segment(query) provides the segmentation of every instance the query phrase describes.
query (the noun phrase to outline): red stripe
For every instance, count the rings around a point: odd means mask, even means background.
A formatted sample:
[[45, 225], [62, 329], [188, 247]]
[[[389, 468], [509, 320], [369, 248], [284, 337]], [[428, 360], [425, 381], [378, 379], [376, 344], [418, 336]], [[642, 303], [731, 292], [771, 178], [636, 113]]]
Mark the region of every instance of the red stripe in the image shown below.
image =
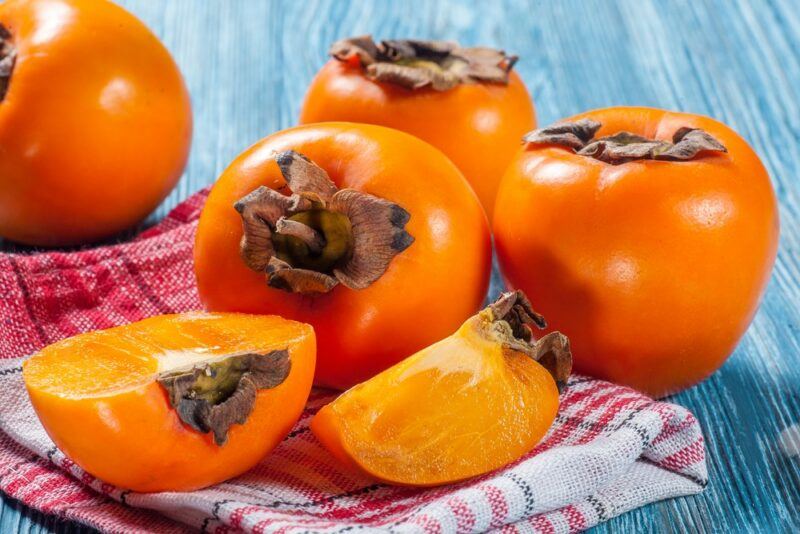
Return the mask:
[[[557, 429], [554, 433], [536, 448], [537, 452], [548, 450], [570, 439], [574, 433], [580, 429], [574, 426], [570, 428], [566, 428], [562, 426]], [[585, 420], [594, 412], [602, 409], [605, 402], [616, 397], [615, 392], [609, 392], [595, 398], [589, 403], [574, 414], [569, 416], [575, 419]], [[592, 393], [581, 397], [586, 398], [590, 397]], [[611, 388], [601, 388], [605, 390]], [[596, 390], [600, 391], [601, 387]]]
[[412, 522], [419, 525], [423, 527], [424, 532], [431, 534], [442, 534], [442, 527], [439, 520], [426, 514], [422, 514], [417, 516], [412, 519]]
[[531, 518], [530, 523], [536, 531], [545, 534], [555, 534], [555, 529], [552, 523], [548, 517], [542, 513]]
[[[638, 402], [643, 404], [650, 403], [649, 399], [643, 399], [639, 394], [627, 397], [623, 396], [605, 408], [606, 411], [596, 420], [592, 422], [593, 427], [608, 430], [607, 426], [622, 410], [630, 405]], [[585, 435], [577, 440], [573, 445], [581, 445], [589, 442], [596, 438], [602, 432], [594, 430], [587, 430]]]
[[681, 422], [669, 422], [658, 436], [653, 440], [652, 445], [655, 445], [664, 441], [697, 425], [697, 421], [691, 414], [687, 412], [686, 416]]
[[99, 497], [91, 493], [84, 488], [74, 483], [74, 481], [66, 480], [65, 486], [70, 486], [71, 494], [66, 496], [58, 494], [51, 494], [52, 499], [42, 502], [40, 509], [46, 512], [61, 512], [78, 503], [82, 505], [98, 501]]
[[[17, 492], [20, 488], [24, 488], [28, 485], [32, 484], [36, 478], [50, 473], [51, 471], [39, 464], [31, 463], [20, 467], [18, 471], [12, 475], [16, 477], [11, 482], [5, 485], [4, 490], [5, 492], [13, 497], [17, 497]], [[23, 467], [28, 469], [23, 471]]]
[[495, 486], [490, 484], [487, 484], [480, 487], [479, 489], [483, 490], [489, 503], [492, 513], [492, 517], [488, 528], [496, 528], [504, 524], [509, 510], [507, 502], [504, 494], [500, 489]]
[[29, 485], [21, 489], [18, 494], [20, 499], [26, 502], [31, 502], [38, 508], [48, 513], [46, 505], [53, 490], [66, 486], [71, 486], [75, 484], [72, 480], [60, 473], [51, 470], [45, 475], [38, 476], [35, 478], [49, 477], [42, 481], [36, 482], [35, 480], [31, 480]]
[[587, 527], [587, 522], [583, 513], [574, 505], [569, 505], [560, 510], [561, 513], [566, 519], [571, 532], [579, 532], [585, 530]]
[[669, 470], [680, 472], [691, 466], [701, 462], [705, 459], [704, 438], [701, 436], [690, 445], [667, 457], [657, 462], [659, 466]]
[[237, 508], [230, 513], [228, 520], [229, 525], [235, 528], [241, 528], [242, 522], [245, 516], [251, 513], [256, 512], [262, 509], [262, 507], [257, 505], [252, 505], [248, 506]]
[[457, 521], [457, 528], [459, 532], [466, 532], [472, 530], [476, 522], [476, 517], [470, 506], [461, 498], [454, 496], [447, 501], [447, 504], [450, 508]]

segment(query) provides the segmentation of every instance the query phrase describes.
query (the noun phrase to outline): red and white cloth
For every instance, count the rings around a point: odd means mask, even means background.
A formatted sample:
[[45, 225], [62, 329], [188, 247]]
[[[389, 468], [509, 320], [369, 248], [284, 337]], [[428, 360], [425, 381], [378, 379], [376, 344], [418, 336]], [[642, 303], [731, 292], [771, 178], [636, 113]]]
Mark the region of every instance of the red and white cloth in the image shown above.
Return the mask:
[[30, 506], [110, 532], [278, 532], [282, 533], [355, 531], [413, 533], [479, 532], [493, 530], [528, 532], [576, 532], [652, 501], [701, 492], [707, 483], [704, 441], [696, 418], [682, 407], [654, 400], [627, 388], [585, 377], [573, 377], [565, 391], [557, 420], [543, 442], [530, 454], [507, 468], [464, 483], [430, 489], [390, 487], [349, 472], [324, 451], [307, 427], [311, 416], [334, 396], [328, 391], [313, 391], [304, 414], [286, 440], [259, 465], [243, 476], [204, 490], [187, 493], [138, 494], [103, 483], [76, 466], [55, 447], [39, 423], [28, 400], [21, 377], [21, 360], [45, 345], [84, 331], [123, 324], [157, 314], [199, 309], [194, 281], [191, 252], [196, 221], [206, 194], [199, 193], [178, 207], [160, 224], [129, 243], [71, 253], [45, 253], [27, 256], [0, 253], [0, 490]]

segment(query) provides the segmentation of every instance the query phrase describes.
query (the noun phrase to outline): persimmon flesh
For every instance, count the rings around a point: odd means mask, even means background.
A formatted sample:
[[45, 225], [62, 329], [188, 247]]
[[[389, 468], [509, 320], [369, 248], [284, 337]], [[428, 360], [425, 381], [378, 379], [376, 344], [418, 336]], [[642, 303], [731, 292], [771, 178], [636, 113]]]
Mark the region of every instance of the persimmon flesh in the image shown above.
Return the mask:
[[[285, 437], [302, 412], [311, 387], [315, 361], [315, 336], [310, 326], [273, 316], [190, 313], [155, 317], [128, 325], [84, 334], [49, 345], [23, 364], [23, 377], [34, 408], [44, 427], [58, 447], [87, 472], [116, 486], [142, 492], [187, 491], [212, 485], [240, 474], [254, 466]], [[189, 378], [191, 387], [180, 390], [175, 385]], [[242, 368], [226, 364], [265, 364]], [[203, 428], [204, 420], [212, 428]]]
[[456, 333], [415, 354], [371, 379], [349, 390], [319, 411], [311, 423], [312, 430], [325, 447], [342, 462], [385, 482], [402, 485], [433, 486], [462, 480], [500, 468], [532, 450], [550, 428], [558, 410], [559, 386], [569, 374], [570, 361], [568, 340], [555, 332], [532, 344], [529, 335], [522, 339], [514, 337], [527, 328], [518, 319], [531, 312], [522, 307], [523, 297], [508, 293], [497, 302], [513, 300], [512, 307], [498, 313], [496, 303], [464, 323]]

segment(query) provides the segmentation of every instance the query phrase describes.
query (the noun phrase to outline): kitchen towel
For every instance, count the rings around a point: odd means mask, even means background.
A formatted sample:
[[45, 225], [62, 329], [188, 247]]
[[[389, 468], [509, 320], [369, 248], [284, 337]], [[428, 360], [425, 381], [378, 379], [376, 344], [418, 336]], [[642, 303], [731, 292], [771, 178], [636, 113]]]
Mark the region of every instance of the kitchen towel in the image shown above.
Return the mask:
[[285, 441], [255, 468], [235, 479], [204, 490], [186, 493], [139, 494], [106, 484], [83, 471], [56, 448], [36, 418], [22, 383], [21, 366], [23, 359], [45, 345], [81, 332], [124, 324], [157, 314], [200, 309], [192, 268], [192, 247], [197, 220], [206, 195], [204, 190], [177, 207], [163, 222], [127, 243], [74, 252], [48, 252], [30, 255], [0, 254], [0, 491], [34, 508], [110, 532], [349, 532], [445, 533], [494, 531], [559, 533], [580, 531], [624, 512], [657, 500], [700, 493], [707, 484], [704, 440], [698, 423], [691, 413], [677, 405], [655, 401], [628, 388], [582, 376], [572, 376], [562, 397], [560, 410], [552, 429], [534, 451], [506, 468], [466, 482], [432, 489], [401, 488], [383, 485], [347, 470], [326, 453], [308, 429], [310, 417], [335, 395], [327, 390], [313, 390], [303, 415]]

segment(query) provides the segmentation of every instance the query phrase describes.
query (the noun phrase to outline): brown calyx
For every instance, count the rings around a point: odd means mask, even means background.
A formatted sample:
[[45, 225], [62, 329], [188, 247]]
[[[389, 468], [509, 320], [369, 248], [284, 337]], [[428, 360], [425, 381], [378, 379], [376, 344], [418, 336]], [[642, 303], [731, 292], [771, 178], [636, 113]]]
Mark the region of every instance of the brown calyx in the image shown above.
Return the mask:
[[0, 102], [5, 98], [11, 78], [15, 63], [17, 52], [11, 40], [11, 33], [4, 25], [0, 24]]
[[479, 83], [483, 82], [507, 84], [510, 72], [519, 57], [506, 55], [504, 51], [483, 47], [462, 48], [457, 43], [444, 41], [404, 40], [386, 40], [376, 43], [370, 35], [339, 40], [330, 47], [330, 55], [338, 60], [348, 62], [357, 60], [366, 73], [367, 77], [375, 81], [393, 83], [409, 89], [428, 87], [443, 92], [462, 83]]
[[574, 122], [563, 122], [530, 132], [523, 137], [524, 142], [536, 144], [554, 144], [571, 148], [578, 154], [616, 165], [631, 161], [647, 159], [655, 160], [684, 161], [692, 160], [704, 151], [727, 152], [726, 147], [713, 136], [701, 129], [686, 127], [681, 127], [674, 132], [672, 142], [651, 139], [625, 131], [619, 132], [613, 135], [595, 139], [594, 136], [601, 126], [600, 122], [590, 119], [581, 119]]
[[212, 432], [217, 445], [224, 445], [228, 437], [228, 431], [233, 424], [244, 424], [253, 410], [258, 390], [273, 388], [281, 384], [289, 374], [291, 366], [288, 350], [277, 350], [264, 354], [252, 353], [240, 354], [205, 362], [187, 369], [168, 372], [158, 376], [158, 383], [167, 391], [170, 404], [183, 422], [195, 430], [203, 433]]
[[543, 316], [534, 311], [529, 300], [521, 290], [516, 291], [503, 293], [496, 301], [488, 306], [486, 310], [491, 314], [492, 324], [498, 328], [505, 349], [522, 352], [528, 355], [548, 370], [556, 382], [560, 393], [564, 388], [572, 369], [572, 357], [568, 338], [560, 332], [552, 332], [535, 341], [531, 325], [541, 329], [547, 327]]
[[308, 293], [326, 293], [340, 283], [351, 289], [363, 289], [375, 282], [385, 272], [393, 258], [412, 244], [414, 239], [404, 228], [411, 216], [401, 206], [368, 194], [350, 189], [338, 189], [324, 170], [296, 151], [286, 151], [277, 155], [276, 160], [292, 194], [288, 196], [262, 186], [239, 200], [234, 207], [242, 216], [244, 234], [240, 246], [242, 259], [251, 270], [265, 273], [270, 286], [291, 292]]

